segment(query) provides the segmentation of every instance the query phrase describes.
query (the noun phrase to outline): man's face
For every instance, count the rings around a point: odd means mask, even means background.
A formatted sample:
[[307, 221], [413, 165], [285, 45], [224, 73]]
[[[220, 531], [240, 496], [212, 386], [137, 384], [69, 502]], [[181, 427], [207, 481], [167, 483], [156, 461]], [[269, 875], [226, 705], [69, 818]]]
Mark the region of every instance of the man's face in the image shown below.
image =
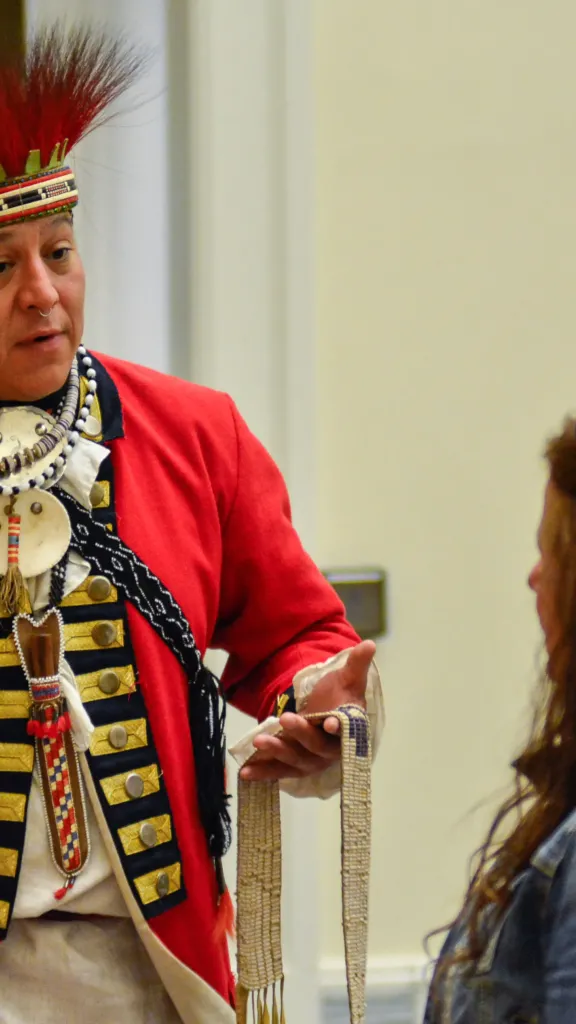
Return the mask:
[[85, 282], [84, 270], [75, 244], [71, 215], [60, 214], [4, 227], [0, 224], [0, 400], [13, 400], [25, 403], [33, 402], [58, 390], [65, 382], [83, 333]]

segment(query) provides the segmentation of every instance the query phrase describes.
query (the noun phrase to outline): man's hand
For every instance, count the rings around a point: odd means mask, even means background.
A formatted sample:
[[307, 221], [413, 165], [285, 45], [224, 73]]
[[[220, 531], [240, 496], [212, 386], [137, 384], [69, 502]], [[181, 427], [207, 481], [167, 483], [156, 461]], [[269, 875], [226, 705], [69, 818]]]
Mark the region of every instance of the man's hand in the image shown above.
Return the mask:
[[241, 770], [241, 778], [252, 781], [274, 780], [285, 778], [301, 778], [321, 772], [340, 758], [339, 720], [335, 718], [328, 718], [320, 725], [310, 724], [301, 715], [332, 711], [345, 704], [352, 703], [364, 707], [368, 673], [376, 648], [372, 641], [365, 641], [358, 644], [350, 653], [345, 667], [328, 672], [317, 684], [299, 714], [285, 713], [280, 719], [283, 731], [279, 736], [258, 735], [253, 741], [257, 751]]

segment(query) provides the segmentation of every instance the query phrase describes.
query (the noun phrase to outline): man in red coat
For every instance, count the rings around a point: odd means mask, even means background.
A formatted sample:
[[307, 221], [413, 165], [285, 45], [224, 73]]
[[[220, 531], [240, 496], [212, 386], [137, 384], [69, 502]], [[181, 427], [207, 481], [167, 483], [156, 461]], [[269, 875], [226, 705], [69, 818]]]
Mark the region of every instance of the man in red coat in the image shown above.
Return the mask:
[[[227, 396], [87, 351], [83, 348], [84, 273], [74, 238], [71, 210], [78, 197], [73, 174], [64, 162], [63, 124], [71, 145], [87, 130], [94, 115], [135, 71], [134, 58], [105, 37], [52, 35], [38, 39], [23, 79], [0, 75], [0, 103], [5, 121], [0, 149], [0, 468], [0, 626], [0, 981], [2, 1020], [9, 1024], [53, 1021], [57, 1015], [87, 1024], [116, 1019], [210, 1024], [233, 1021], [234, 988], [224, 932], [218, 925], [225, 894], [220, 863], [229, 840], [219, 696], [260, 720], [282, 712], [283, 736], [255, 735], [244, 778], [282, 779], [293, 792], [327, 795], [337, 789], [339, 745], [335, 718], [316, 728], [299, 714], [367, 701], [377, 735], [383, 715], [372, 642], [359, 643], [339, 600], [304, 551], [290, 521], [289, 501], [280, 473]], [[229, 659], [219, 687], [202, 663], [209, 646], [228, 651]], [[29, 109], [32, 93], [46, 102], [41, 133]], [[76, 124], [82, 94], [90, 116]], [[104, 53], [109, 78], [98, 83]], [[49, 89], [65, 107], [50, 108]]]

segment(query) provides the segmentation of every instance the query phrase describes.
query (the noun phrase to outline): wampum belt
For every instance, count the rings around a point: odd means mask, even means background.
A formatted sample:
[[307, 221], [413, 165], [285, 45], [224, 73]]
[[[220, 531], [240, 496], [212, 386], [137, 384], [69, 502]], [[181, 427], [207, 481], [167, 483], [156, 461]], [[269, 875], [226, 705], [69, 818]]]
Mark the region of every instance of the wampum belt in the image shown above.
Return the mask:
[[[277, 781], [251, 782], [239, 778], [238, 801], [237, 951], [238, 978], [237, 995], [237, 1024], [284, 1024], [283, 990], [284, 986], [281, 940], [281, 831], [279, 785]], [[327, 718], [336, 717], [340, 723], [341, 749], [341, 871], [342, 910], [348, 995], [351, 1024], [364, 1024], [367, 950], [371, 826], [371, 753], [370, 726], [367, 713], [357, 705], [345, 705], [333, 712], [305, 716], [307, 720], [320, 725]]]

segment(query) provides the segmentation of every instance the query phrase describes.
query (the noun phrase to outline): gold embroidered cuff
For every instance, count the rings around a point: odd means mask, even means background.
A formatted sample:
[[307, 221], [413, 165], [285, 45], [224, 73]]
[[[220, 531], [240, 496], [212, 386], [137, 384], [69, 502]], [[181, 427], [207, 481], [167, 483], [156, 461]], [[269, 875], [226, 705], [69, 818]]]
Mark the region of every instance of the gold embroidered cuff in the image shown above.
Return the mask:
[[6, 929], [8, 922], [9, 915], [10, 911], [10, 904], [4, 901], [0, 901], [0, 929]]
[[0, 876], [11, 877], [15, 877], [16, 875], [18, 862], [18, 850], [0, 847]]
[[26, 799], [26, 795], [15, 793], [4, 793], [0, 792], [0, 821], [23, 822], [25, 818]]
[[153, 817], [119, 829], [118, 834], [126, 855], [130, 856], [144, 851], [171, 841], [172, 837], [172, 831], [170, 815]]
[[[108, 802], [112, 806], [150, 795], [159, 791], [160, 787], [159, 774], [157, 764], [135, 769], [133, 772], [128, 772], [105, 778], [100, 782]], [[136, 797], [130, 794], [129, 789], [128, 778], [138, 776], [142, 781], [142, 792]]]
[[100, 756], [117, 753], [124, 751], [137, 749], [148, 746], [147, 733], [147, 724], [145, 719], [134, 719], [96, 728], [91, 740], [90, 751], [93, 756]]
[[289, 702], [290, 698], [289, 694], [284, 693], [280, 695], [277, 699], [275, 714], [277, 718], [281, 717], [286, 707]]
[[6, 691], [0, 690], [0, 719], [27, 719], [29, 715], [30, 703], [30, 694], [26, 691]]
[[[84, 703], [107, 698], [126, 695], [132, 692], [136, 686], [134, 668], [130, 665], [76, 676], [77, 685]], [[118, 677], [118, 687], [112, 692], [107, 692], [101, 686], [103, 674], [109, 679], [112, 673]]]
[[147, 905], [181, 889], [181, 866], [179, 862], [168, 867], [155, 870], [137, 878], [134, 881], [142, 903]]
[[32, 745], [11, 743], [0, 743], [0, 772], [32, 772], [34, 761], [34, 748]]

